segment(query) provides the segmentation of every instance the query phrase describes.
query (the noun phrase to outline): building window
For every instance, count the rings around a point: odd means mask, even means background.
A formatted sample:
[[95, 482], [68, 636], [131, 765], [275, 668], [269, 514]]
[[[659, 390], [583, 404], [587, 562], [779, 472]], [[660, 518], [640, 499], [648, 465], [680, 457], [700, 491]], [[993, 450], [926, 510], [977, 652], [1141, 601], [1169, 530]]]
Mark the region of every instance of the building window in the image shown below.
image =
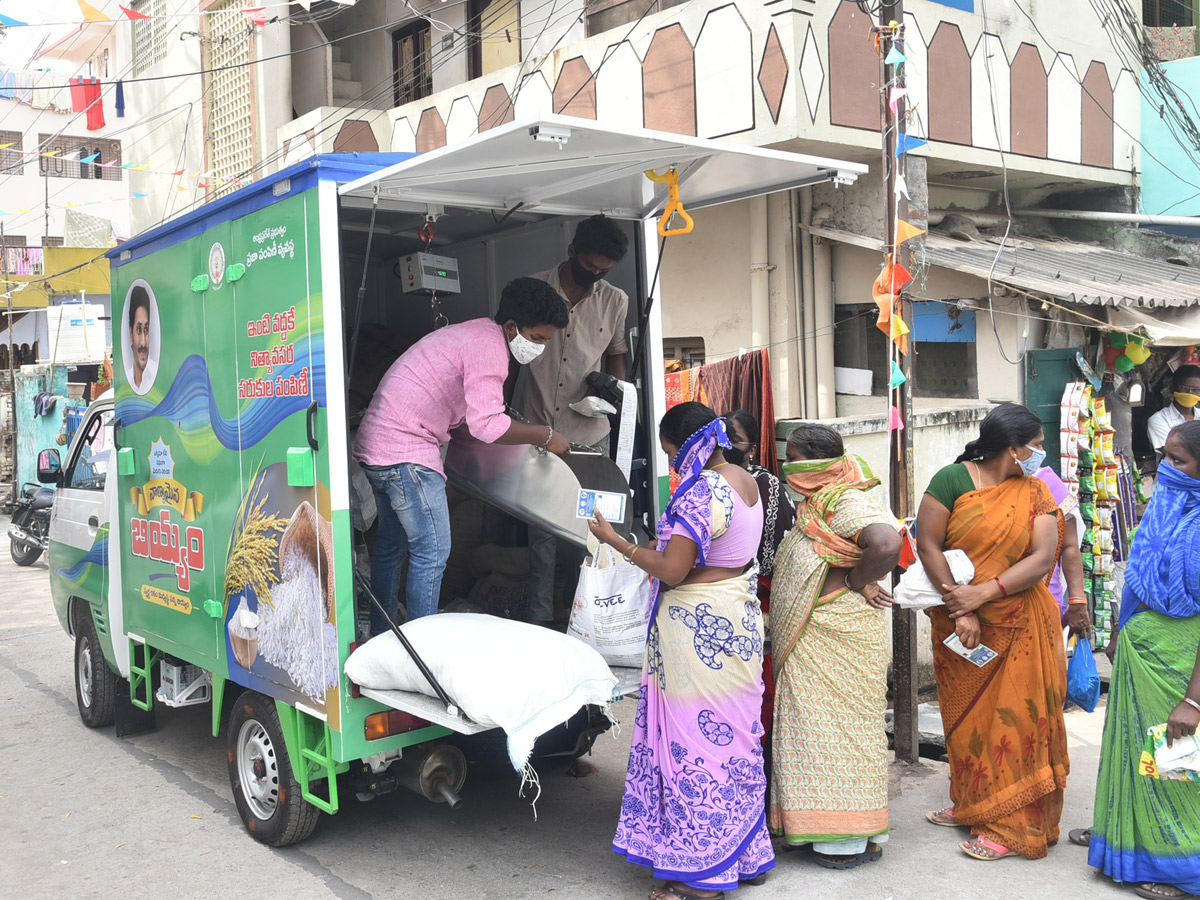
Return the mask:
[[1194, 14], [1191, 0], [1143, 0], [1142, 4], [1143, 12], [1143, 22], [1146, 27], [1186, 27], [1194, 25]]
[[[915, 347], [913, 389], [913, 397], [977, 399], [979, 395], [976, 347], [976, 313], [972, 310], [959, 310], [954, 304], [926, 301], [913, 304], [912, 339]], [[885, 336], [877, 326], [878, 308], [875, 304], [837, 305], [835, 315], [834, 358], [837, 367], [871, 371], [871, 396], [886, 397], [890, 372], [888, 346]]]
[[431, 31], [429, 23], [424, 20], [419, 20], [393, 32], [394, 92], [395, 105], [400, 106], [428, 96], [432, 93], [432, 82]]
[[[45, 177], [78, 179], [89, 178], [116, 181], [122, 181], [121, 156], [121, 141], [66, 135], [39, 134], [39, 146], [42, 153], [55, 153], [53, 157], [39, 156], [39, 174]], [[104, 167], [98, 163], [110, 163], [114, 165]], [[82, 162], [86, 158], [90, 162]]]
[[[227, 2], [210, 8], [209, 13], [203, 17], [205, 33], [205, 68], [210, 70], [207, 76], [206, 127], [208, 166], [217, 178], [230, 179], [249, 177], [254, 169], [256, 159], [254, 133], [254, 97], [252, 83], [251, 35], [240, 4]], [[238, 186], [232, 182], [224, 188], [210, 188], [210, 195], [232, 191]]]
[[469, 9], [468, 30], [470, 35], [469, 78], [479, 78], [521, 62], [520, 6], [519, 0], [471, 0]]
[[0, 131], [0, 145], [4, 145], [5, 149], [0, 150], [0, 171], [7, 175], [16, 174], [23, 174], [25, 157], [21, 152], [23, 148], [23, 133], [18, 131]]
[[167, 53], [167, 35], [172, 19], [168, 15], [174, 11], [167, 8], [167, 0], [130, 0], [129, 8], [152, 18], [133, 20], [133, 63], [132, 74], [136, 77], [164, 60]]
[[705, 348], [703, 339], [698, 337], [690, 337], [688, 338], [669, 338], [664, 340], [664, 360], [668, 361], [677, 360], [685, 370], [705, 365]]
[[648, 9], [648, 0], [599, 0], [587, 5], [587, 35], [591, 36], [631, 23], [646, 15], [650, 15], [681, 4], [687, 0], [658, 0]]

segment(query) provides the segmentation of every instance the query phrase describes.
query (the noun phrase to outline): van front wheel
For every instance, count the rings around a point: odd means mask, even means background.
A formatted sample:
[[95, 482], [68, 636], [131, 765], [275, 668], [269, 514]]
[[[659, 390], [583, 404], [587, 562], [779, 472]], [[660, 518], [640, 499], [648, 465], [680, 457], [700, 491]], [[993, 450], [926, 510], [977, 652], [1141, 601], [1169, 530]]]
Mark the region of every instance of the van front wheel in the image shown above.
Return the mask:
[[81, 719], [88, 728], [98, 728], [112, 724], [115, 717], [115, 705], [118, 676], [109, 668], [99, 644], [97, 632], [89, 609], [86, 609], [77, 616], [75, 639], [75, 680], [77, 704]]
[[254, 838], [267, 845], [281, 847], [303, 840], [312, 834], [321, 811], [304, 800], [289, 759], [274, 701], [257, 692], [247, 691], [238, 700], [228, 728], [228, 765], [233, 796], [243, 822]]

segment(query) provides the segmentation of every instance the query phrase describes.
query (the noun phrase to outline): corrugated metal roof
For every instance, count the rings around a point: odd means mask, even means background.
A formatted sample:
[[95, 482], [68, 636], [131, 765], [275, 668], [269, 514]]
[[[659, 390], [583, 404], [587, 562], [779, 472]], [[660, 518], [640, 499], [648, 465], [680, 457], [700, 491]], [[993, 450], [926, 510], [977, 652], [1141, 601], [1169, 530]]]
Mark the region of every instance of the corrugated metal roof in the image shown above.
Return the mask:
[[[1200, 305], [1200, 268], [1183, 266], [1076, 242], [1010, 237], [994, 270], [993, 279], [998, 283], [1080, 304], [1112, 306], [1175, 307]], [[924, 236], [928, 263], [986, 279], [1002, 243], [999, 237], [985, 237], [979, 240], [962, 241], [933, 231]], [[882, 246], [878, 241], [836, 228], [812, 227], [812, 233], [861, 246]]]

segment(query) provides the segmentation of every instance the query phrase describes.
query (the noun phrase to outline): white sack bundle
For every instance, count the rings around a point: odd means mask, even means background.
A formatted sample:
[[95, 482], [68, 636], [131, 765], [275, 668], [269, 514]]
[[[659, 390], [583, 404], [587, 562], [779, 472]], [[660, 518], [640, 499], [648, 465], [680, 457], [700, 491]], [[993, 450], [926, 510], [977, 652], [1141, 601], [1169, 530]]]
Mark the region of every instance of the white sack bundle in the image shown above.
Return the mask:
[[[478, 724], [501, 727], [506, 733], [509, 758], [515, 769], [530, 777], [527, 765], [536, 738], [554, 726], [565, 722], [581, 707], [592, 704], [608, 708], [618, 682], [601, 656], [591, 647], [567, 635], [542, 627], [482, 614], [450, 613], [424, 617], [401, 625], [404, 634], [453, 701], [465, 715]], [[396, 636], [389, 631], [359, 646], [345, 663], [345, 674], [357, 685], [370, 689], [411, 691], [437, 696]]]
[[[893, 593], [893, 600], [897, 606], [918, 609], [924, 609], [943, 604], [942, 595], [930, 581], [922, 564], [917, 560], [903, 574]], [[974, 577], [975, 569], [965, 551], [957, 549], [944, 552], [946, 561], [957, 584], [969, 584]]]

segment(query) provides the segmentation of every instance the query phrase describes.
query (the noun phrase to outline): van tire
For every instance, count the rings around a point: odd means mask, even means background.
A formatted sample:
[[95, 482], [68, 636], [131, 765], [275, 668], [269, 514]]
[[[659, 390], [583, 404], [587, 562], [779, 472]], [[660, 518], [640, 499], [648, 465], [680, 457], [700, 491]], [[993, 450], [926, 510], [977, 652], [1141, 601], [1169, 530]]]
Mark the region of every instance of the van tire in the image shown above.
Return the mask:
[[109, 667], [99, 643], [97, 631], [89, 608], [84, 606], [76, 620], [74, 653], [76, 700], [81, 719], [88, 728], [97, 728], [111, 725], [114, 721], [118, 676]]
[[300, 785], [295, 776], [290, 762], [274, 700], [254, 691], [247, 691], [236, 700], [227, 735], [229, 777], [236, 806], [246, 828], [256, 840], [273, 847], [282, 847], [306, 839], [316, 827], [321, 811], [303, 799]]

